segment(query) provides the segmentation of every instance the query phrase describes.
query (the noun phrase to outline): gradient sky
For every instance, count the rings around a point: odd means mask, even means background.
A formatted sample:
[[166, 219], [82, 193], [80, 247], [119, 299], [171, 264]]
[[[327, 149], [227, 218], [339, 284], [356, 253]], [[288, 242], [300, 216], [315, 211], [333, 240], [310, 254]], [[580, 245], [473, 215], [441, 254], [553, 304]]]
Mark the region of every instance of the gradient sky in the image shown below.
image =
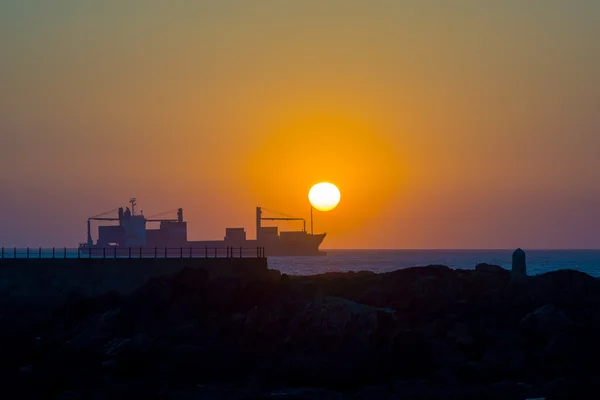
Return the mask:
[[[600, 248], [600, 2], [595, 0], [469, 1], [330, 0], [274, 1], [105, 0], [97, 1], [2, 0], [0, 6], [0, 244], [7, 246], [74, 246], [85, 240], [86, 217], [126, 204], [133, 195], [146, 215], [183, 207], [191, 240], [223, 238], [225, 227], [243, 226], [253, 238], [254, 207], [259, 205], [286, 213], [309, 217], [308, 189], [318, 181], [331, 181], [339, 186], [343, 198], [336, 211], [315, 214], [315, 230], [328, 232], [323, 248]], [[301, 226], [280, 224], [285, 231]]]

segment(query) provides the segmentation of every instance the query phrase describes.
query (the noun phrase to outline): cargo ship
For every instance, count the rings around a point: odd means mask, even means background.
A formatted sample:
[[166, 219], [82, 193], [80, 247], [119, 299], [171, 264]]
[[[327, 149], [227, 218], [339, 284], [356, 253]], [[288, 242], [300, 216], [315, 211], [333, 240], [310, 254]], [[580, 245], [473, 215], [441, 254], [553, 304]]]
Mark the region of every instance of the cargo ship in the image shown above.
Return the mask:
[[[79, 250], [84, 253], [91, 254], [109, 251], [122, 251], [126, 249], [148, 253], [171, 249], [178, 249], [186, 254], [192, 254], [192, 250], [197, 251], [211, 251], [230, 249], [250, 249], [261, 248], [265, 256], [321, 256], [327, 253], [318, 249], [327, 233], [313, 234], [312, 229], [312, 208], [311, 212], [311, 233], [306, 232], [306, 219], [288, 216], [280, 217], [263, 217], [263, 208], [256, 206], [256, 239], [248, 239], [244, 227], [226, 228], [223, 240], [200, 241], [189, 241], [187, 235], [187, 223], [183, 217], [183, 208], [178, 208], [176, 218], [166, 219], [147, 218], [141, 213], [135, 213], [136, 199], [132, 198], [129, 202], [131, 207], [121, 207], [87, 219], [87, 242], [79, 244]], [[303, 221], [303, 229], [295, 231], [279, 231], [278, 226], [262, 226], [263, 221]], [[91, 225], [93, 221], [104, 221], [113, 222], [113, 225], [98, 225], [97, 241], [92, 241]], [[147, 229], [148, 223], [160, 223], [158, 229]], [[108, 217], [104, 215], [117, 211], [117, 217]]]

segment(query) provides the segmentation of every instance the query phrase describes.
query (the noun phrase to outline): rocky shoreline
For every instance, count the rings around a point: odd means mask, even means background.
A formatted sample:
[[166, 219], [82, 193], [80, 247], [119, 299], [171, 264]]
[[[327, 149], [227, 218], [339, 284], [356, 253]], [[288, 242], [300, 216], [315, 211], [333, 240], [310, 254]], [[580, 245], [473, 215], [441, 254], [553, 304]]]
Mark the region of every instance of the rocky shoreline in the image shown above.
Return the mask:
[[206, 270], [187, 268], [175, 274], [153, 278], [127, 297], [113, 292], [91, 299], [72, 292], [66, 301], [49, 312], [37, 306], [0, 301], [0, 370], [3, 398], [109, 399], [132, 398], [178, 399], [379, 399], [584, 398], [600, 390], [600, 280], [578, 271], [564, 270], [514, 280], [509, 270], [482, 263], [472, 270], [454, 270], [444, 266], [415, 267], [382, 274], [368, 272], [340, 273], [301, 277], [281, 275], [273, 270], [266, 278], [245, 283], [235, 278], [210, 279]]

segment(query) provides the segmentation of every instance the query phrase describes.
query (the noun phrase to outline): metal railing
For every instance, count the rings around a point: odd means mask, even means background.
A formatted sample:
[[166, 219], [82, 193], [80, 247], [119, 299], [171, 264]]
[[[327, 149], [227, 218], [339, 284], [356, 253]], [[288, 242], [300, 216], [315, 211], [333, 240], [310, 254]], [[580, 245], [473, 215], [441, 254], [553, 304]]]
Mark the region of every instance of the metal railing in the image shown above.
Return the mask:
[[206, 247], [202, 248], [184, 247], [175, 248], [171, 247], [110, 247], [100, 248], [96, 247], [90, 248], [43, 248], [16, 248], [18, 247], [8, 248], [2, 247], [0, 250], [0, 259], [52, 259], [95, 258], [93, 259], [124, 258], [136, 259], [143, 258], [265, 258], [265, 252], [264, 247], [249, 248], [247, 247]]

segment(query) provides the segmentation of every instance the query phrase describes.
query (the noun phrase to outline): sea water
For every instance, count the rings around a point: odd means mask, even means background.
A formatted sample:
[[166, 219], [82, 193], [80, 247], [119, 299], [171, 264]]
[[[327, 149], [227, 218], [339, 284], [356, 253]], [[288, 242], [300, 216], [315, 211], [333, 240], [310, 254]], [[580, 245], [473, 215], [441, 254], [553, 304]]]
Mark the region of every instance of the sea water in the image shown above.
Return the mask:
[[[499, 265], [507, 269], [511, 268], [513, 250], [325, 250], [328, 256], [310, 257], [268, 257], [269, 268], [277, 269], [283, 273], [295, 275], [310, 275], [328, 272], [369, 271], [380, 273], [416, 266], [437, 265], [445, 265], [452, 268], [472, 269], [479, 263], [485, 263]], [[561, 269], [572, 269], [581, 271], [596, 277], [600, 277], [600, 250], [529, 250], [525, 249], [527, 258], [527, 275], [534, 275]]]
[[[380, 273], [411, 267], [434, 265], [445, 265], [452, 268], [472, 269], [479, 263], [495, 264], [510, 270], [513, 250], [326, 250], [327, 256], [268, 257], [269, 267], [290, 275], [311, 275], [329, 272], [368, 271]], [[581, 271], [596, 277], [600, 277], [600, 250], [525, 250], [527, 258], [527, 275], [534, 275], [561, 269], [572, 269]], [[16, 258], [53, 258], [52, 249], [43, 249], [40, 255], [39, 249], [31, 248], [28, 254], [26, 249], [16, 249]], [[89, 257], [83, 253], [78, 255], [77, 249], [56, 248], [53, 253], [56, 258], [68, 257], [66, 258]], [[14, 258], [15, 248], [4, 248], [4, 258]], [[170, 249], [169, 257], [180, 257], [179, 249]], [[255, 252], [248, 249], [243, 256], [254, 256]], [[153, 258], [154, 254], [144, 254], [144, 258]], [[106, 257], [112, 257], [112, 252], [107, 249]], [[219, 256], [225, 256], [225, 249], [221, 249]], [[159, 258], [164, 256], [164, 249], [158, 253]], [[132, 252], [133, 257], [138, 258], [135, 248]], [[124, 252], [120, 257], [128, 256]]]

